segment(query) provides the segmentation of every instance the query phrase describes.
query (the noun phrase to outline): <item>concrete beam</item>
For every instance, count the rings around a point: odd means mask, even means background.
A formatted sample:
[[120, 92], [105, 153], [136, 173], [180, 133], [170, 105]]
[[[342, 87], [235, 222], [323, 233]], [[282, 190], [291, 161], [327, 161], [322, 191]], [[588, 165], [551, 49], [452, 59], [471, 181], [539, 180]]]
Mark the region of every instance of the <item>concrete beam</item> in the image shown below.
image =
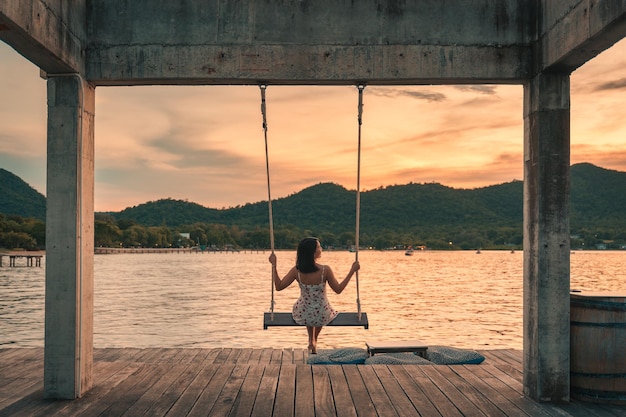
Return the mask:
[[12, 47], [19, 53], [40, 68], [49, 73], [68, 73], [83, 72], [84, 64], [84, 51], [83, 44], [86, 34], [86, 0], [77, 0], [69, 2], [62, 0], [42, 0], [20, 1], [0, 1], [0, 39]]
[[87, 73], [89, 80], [98, 85], [139, 85], [143, 84], [174, 85], [200, 85], [211, 84], [234, 85], [256, 84], [261, 81], [271, 84], [306, 84], [347, 85], [365, 81], [371, 85], [416, 84], [468, 84], [485, 83], [518, 84], [530, 75], [530, 48], [517, 46], [467, 46], [457, 45], [435, 46], [398, 45], [378, 46], [294, 45], [220, 46], [170, 46], [153, 44], [149, 45], [102, 48], [90, 51]]
[[583, 0], [574, 4], [557, 0], [545, 0], [542, 13], [542, 19], [544, 26], [539, 40], [540, 60], [540, 66], [539, 71], [549, 71], [570, 73], [600, 53], [609, 48], [626, 36], [626, 0]]
[[533, 8], [516, 0], [501, 0], [495, 5], [491, 0], [463, 0], [451, 7], [440, 1], [406, 2], [367, 0], [357, 2], [345, 0], [241, 2], [207, 1], [155, 2], [151, 0], [112, 3], [106, 0], [93, 0], [89, 12], [89, 44], [87, 56], [87, 78], [98, 85], [165, 84], [252, 84], [262, 81], [283, 84], [352, 84], [359, 80], [379, 84], [482, 83], [517, 83], [530, 76], [530, 47], [535, 32]]
[[73, 399], [79, 397], [92, 387], [93, 348], [94, 202], [94, 127], [95, 89], [76, 76], [67, 76], [48, 79], [47, 199], [46, 232], [45, 344], [44, 351], [44, 397], [57, 399]]
[[541, 74], [524, 86], [524, 293], [524, 393], [537, 401], [569, 402], [570, 380], [569, 302], [570, 268], [569, 198], [570, 194], [570, 99], [568, 74]]

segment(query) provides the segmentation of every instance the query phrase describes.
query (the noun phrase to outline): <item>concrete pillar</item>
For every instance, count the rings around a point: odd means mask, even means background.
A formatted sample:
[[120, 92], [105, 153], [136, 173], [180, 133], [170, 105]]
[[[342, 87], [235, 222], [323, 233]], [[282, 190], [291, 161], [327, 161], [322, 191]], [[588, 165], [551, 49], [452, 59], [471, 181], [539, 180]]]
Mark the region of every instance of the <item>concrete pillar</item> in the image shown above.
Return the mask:
[[86, 83], [78, 75], [50, 76], [47, 84], [48, 106], [46, 246], [45, 338], [44, 361], [44, 394], [45, 398], [66, 399], [78, 398], [92, 387], [93, 347], [93, 325], [94, 159], [94, 126], [95, 88]]
[[570, 261], [569, 201], [570, 195], [569, 169], [570, 163], [570, 99], [568, 74], [544, 73], [524, 84], [524, 326], [524, 390], [526, 395], [538, 401], [563, 402], [569, 401], [570, 372], [569, 307]]

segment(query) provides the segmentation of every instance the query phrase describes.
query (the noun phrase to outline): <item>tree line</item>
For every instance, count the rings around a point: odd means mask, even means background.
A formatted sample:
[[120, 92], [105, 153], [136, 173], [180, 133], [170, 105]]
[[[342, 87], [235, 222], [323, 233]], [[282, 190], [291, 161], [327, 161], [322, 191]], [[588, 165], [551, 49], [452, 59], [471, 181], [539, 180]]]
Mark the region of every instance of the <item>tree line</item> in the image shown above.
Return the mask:
[[[196, 222], [192, 224], [173, 227], [162, 226], [142, 226], [131, 220], [117, 220], [108, 215], [97, 214], [95, 224], [95, 245], [105, 247], [185, 247], [198, 246], [204, 248], [219, 248], [231, 247], [239, 249], [268, 249], [270, 245], [270, 229], [266, 226], [254, 225], [246, 226]], [[430, 249], [497, 249], [522, 248], [522, 231], [511, 227], [500, 227], [493, 230], [482, 230], [467, 228], [433, 230], [425, 234], [415, 234], [407, 231], [401, 232], [386, 231], [382, 233], [360, 233], [358, 246], [381, 250], [387, 249], [424, 246]], [[322, 229], [303, 228], [293, 225], [277, 225], [274, 229], [274, 243], [276, 249], [295, 249], [302, 238], [310, 236], [318, 237], [325, 248], [348, 249], [356, 245], [356, 231], [348, 230], [338, 233]]]
[[[523, 244], [523, 182], [514, 180], [503, 184], [473, 189], [454, 189], [437, 183], [393, 185], [361, 192], [359, 246], [377, 249], [412, 246], [425, 246], [432, 249], [521, 249]], [[233, 247], [243, 249], [266, 249], [270, 242], [267, 202], [248, 203], [242, 206], [214, 210], [191, 202], [168, 198], [129, 207], [121, 211], [95, 214], [95, 246], [128, 247], [160, 247], [199, 246], [212, 248]], [[624, 249], [626, 243], [626, 173], [603, 169], [590, 164], [576, 164], [571, 167], [570, 225], [572, 249]], [[333, 183], [319, 183], [286, 197], [273, 200], [273, 219], [276, 249], [293, 249], [304, 236], [318, 236], [325, 247], [348, 248], [355, 244], [355, 192]], [[6, 196], [0, 202], [0, 243], [0, 248], [43, 249], [45, 245], [45, 198], [12, 174], [0, 170], [0, 195]]]
[[0, 248], [32, 250], [45, 249], [45, 223], [41, 220], [34, 218], [25, 218], [20, 216], [0, 214]]
[[[97, 213], [95, 217], [94, 247], [153, 248], [190, 247], [197, 246], [204, 249], [268, 249], [270, 245], [270, 232], [268, 227], [258, 226], [244, 226], [197, 222], [192, 224], [169, 227], [165, 225], [157, 226], [143, 226], [131, 220], [116, 220], [112, 215]], [[400, 232], [386, 231], [379, 233], [360, 233], [359, 242], [361, 247], [381, 250], [423, 246], [434, 250], [522, 249], [523, 241], [522, 228], [503, 226], [489, 228], [469, 227], [432, 227], [418, 234], [408, 231]], [[0, 214], [0, 248], [10, 249], [45, 250], [45, 223], [39, 219]], [[294, 249], [302, 238], [309, 236], [318, 236], [325, 248], [348, 249], [356, 243], [355, 230], [336, 233], [321, 229], [306, 229], [291, 225], [282, 225], [274, 228], [275, 249]], [[571, 249], [622, 249], [626, 247], [626, 231], [605, 227], [578, 229], [572, 232]]]

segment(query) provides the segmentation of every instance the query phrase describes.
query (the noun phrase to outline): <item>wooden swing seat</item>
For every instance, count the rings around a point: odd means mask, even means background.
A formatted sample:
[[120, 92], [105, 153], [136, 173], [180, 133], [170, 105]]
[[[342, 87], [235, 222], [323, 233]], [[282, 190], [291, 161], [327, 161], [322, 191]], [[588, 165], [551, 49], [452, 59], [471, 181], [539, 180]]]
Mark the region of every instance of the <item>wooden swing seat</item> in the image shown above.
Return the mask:
[[[326, 326], [354, 326], [356, 327], [361, 326], [368, 330], [369, 326], [367, 314], [368, 313], [362, 312], [360, 321], [357, 312], [340, 312], [335, 319], [334, 319]], [[264, 330], [271, 326], [302, 326], [293, 321], [292, 313], [288, 312], [274, 312], [272, 321], [272, 313], [268, 312], [264, 312]]]

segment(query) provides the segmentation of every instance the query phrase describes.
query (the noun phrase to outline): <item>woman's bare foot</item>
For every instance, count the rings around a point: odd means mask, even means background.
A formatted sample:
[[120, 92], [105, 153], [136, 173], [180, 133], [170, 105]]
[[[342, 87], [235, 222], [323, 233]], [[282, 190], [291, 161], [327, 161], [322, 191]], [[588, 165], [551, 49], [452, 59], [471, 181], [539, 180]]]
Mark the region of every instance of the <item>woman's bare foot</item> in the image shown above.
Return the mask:
[[316, 348], [316, 346], [312, 344], [311, 343], [308, 347], [308, 353], [311, 354], [315, 354], [317, 353]]

